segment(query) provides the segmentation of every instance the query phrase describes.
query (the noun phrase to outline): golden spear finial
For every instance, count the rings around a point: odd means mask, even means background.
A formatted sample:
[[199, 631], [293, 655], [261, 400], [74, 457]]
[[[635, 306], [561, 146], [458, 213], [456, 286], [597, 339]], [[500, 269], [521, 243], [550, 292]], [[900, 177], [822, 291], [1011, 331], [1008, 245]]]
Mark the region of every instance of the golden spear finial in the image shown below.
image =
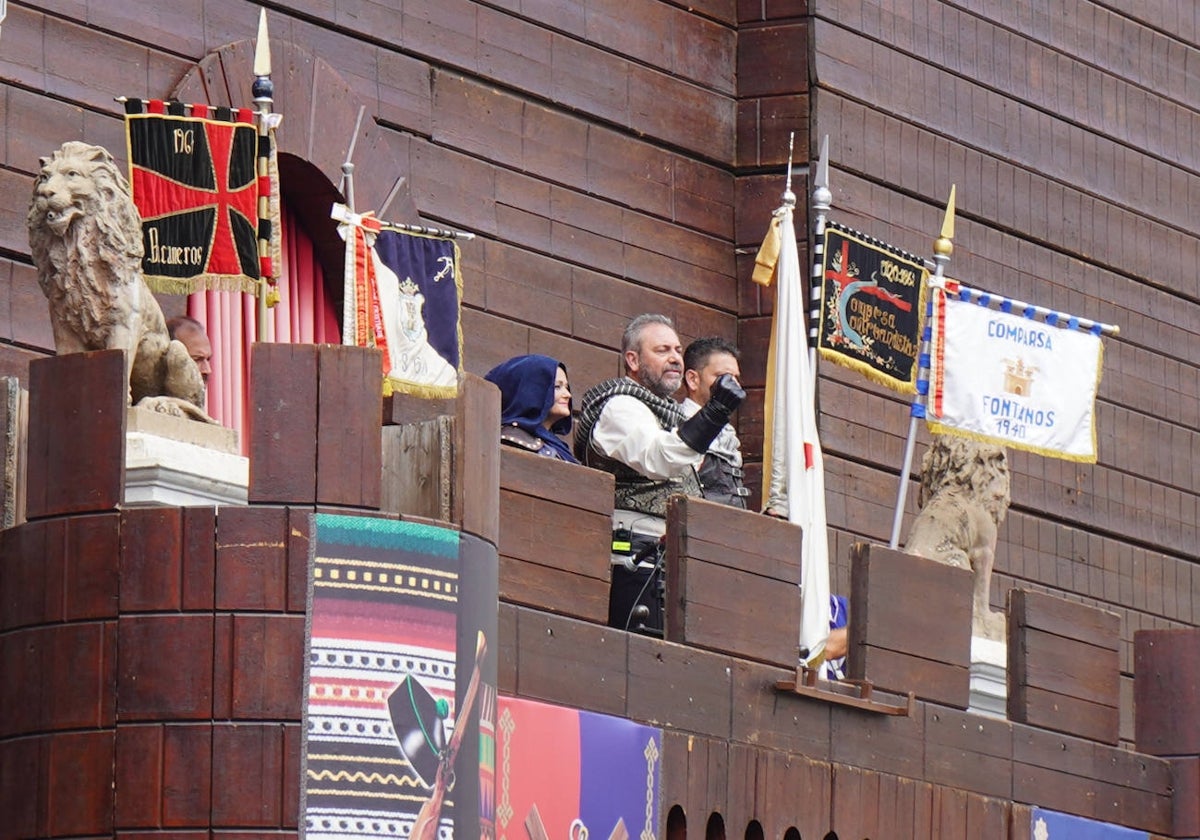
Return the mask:
[[949, 196], [940, 235], [934, 244], [933, 248], [935, 255], [948, 258], [953, 252], [952, 240], [954, 235], [955, 201], [955, 185], [952, 185]]
[[266, 8], [261, 8], [255, 48], [255, 53], [253, 67], [253, 74], [257, 77], [269, 77], [271, 73], [271, 60], [267, 24]]

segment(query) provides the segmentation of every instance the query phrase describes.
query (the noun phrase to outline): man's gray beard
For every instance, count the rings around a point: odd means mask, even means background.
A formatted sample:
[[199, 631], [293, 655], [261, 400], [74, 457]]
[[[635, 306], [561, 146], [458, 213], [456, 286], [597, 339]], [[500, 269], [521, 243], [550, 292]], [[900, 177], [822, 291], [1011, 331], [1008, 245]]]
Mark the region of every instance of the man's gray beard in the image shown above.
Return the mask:
[[[656, 395], [664, 399], [671, 399], [680, 386], [671, 387], [666, 385], [663, 377], [655, 377], [651, 374], [647, 373], [641, 384]], [[667, 373], [672, 373], [675, 371], [667, 371]], [[682, 384], [682, 378], [679, 383]]]

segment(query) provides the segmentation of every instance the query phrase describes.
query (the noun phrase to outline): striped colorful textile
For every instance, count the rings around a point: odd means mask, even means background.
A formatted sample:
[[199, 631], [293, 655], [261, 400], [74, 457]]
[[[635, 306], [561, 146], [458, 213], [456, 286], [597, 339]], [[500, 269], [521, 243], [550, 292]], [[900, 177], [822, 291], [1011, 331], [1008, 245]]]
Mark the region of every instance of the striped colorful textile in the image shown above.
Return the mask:
[[490, 685], [481, 685], [481, 703], [479, 725], [480, 753], [480, 783], [479, 788], [480, 840], [493, 840], [495, 834], [496, 719], [497, 711], [497, 689]]
[[[456, 634], [459, 581], [459, 532], [448, 528], [369, 517], [315, 514], [309, 576], [309, 623], [306, 636], [306, 699], [304, 718], [302, 834], [310, 840], [351, 840], [355, 838], [408, 838], [422, 805], [430, 798], [439, 762], [438, 751], [453, 733], [456, 690]], [[438, 824], [439, 839], [454, 836], [453, 790], [448, 792]]]

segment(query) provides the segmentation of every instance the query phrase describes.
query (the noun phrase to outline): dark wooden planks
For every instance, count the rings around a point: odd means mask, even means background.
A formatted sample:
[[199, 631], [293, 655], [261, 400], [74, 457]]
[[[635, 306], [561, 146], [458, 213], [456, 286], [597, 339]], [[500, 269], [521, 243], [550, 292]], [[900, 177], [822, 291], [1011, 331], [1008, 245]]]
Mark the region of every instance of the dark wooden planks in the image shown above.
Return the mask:
[[30, 362], [30, 384], [26, 516], [30, 519], [57, 514], [114, 510], [123, 501], [126, 408], [128, 404], [128, 384], [123, 351], [111, 350], [59, 356]]
[[1200, 755], [1200, 628], [1169, 630], [1142, 630], [1135, 633], [1135, 740], [1138, 750], [1154, 755], [1169, 756]]
[[452, 521], [460, 526], [464, 532], [478, 536], [494, 545], [498, 543], [499, 474], [500, 460], [498, 432], [500, 409], [499, 392], [495, 386], [479, 377], [468, 374], [460, 377], [454, 423]]
[[725, 655], [628, 633], [628, 697], [625, 713], [630, 718], [668, 727], [709, 734], [721, 742], [728, 741], [731, 725], [731, 690], [734, 660]]
[[968, 571], [876, 545], [857, 543], [852, 547], [848, 671], [852, 678], [865, 679], [882, 688], [902, 692], [914, 691], [920, 697], [965, 710], [968, 704], [971, 625], [972, 574]]
[[675, 641], [792, 668], [798, 660], [800, 602], [799, 573], [800, 529], [790, 523], [731, 507], [677, 495], [668, 502], [667, 558], [666, 638]]
[[1009, 719], [1116, 745], [1118, 739], [1120, 698], [1118, 650], [1120, 635], [1120, 617], [1110, 612], [1031, 590], [1014, 590], [1009, 593], [1008, 644], [1009, 657], [1007, 710]]
[[381, 447], [380, 426], [382, 394], [380, 350], [334, 345], [320, 345], [318, 353], [319, 404], [316, 442], [317, 450], [316, 499], [318, 504], [377, 509], [380, 504]]
[[250, 460], [248, 498], [251, 503], [314, 503], [316, 495], [318, 407], [319, 391], [317, 347], [312, 345], [258, 343], [251, 348], [250, 407], [248, 419]]
[[785, 669], [739, 659], [734, 666], [732, 710], [732, 737], [735, 741], [759, 745], [805, 756], [812, 760], [829, 761], [831, 746], [831, 705], [776, 690], [777, 682], [795, 678], [795, 668]]
[[501, 446], [499, 537], [501, 572], [500, 594], [504, 600], [534, 606], [602, 624], [607, 620], [610, 571], [611, 519], [613, 499], [613, 479], [610, 474]]
[[1200, 756], [1192, 756], [1185, 758], [1173, 759], [1172, 764], [1172, 787], [1176, 794], [1172, 798], [1173, 809], [1172, 814], [1173, 835], [1177, 837], [1200, 836]]
[[990, 796], [1008, 798], [1012, 789], [1012, 727], [1007, 721], [927, 704], [924, 709], [926, 735], [923, 777], [928, 781]]
[[[626, 715], [629, 675], [629, 643], [634, 637], [621, 631], [517, 606], [515, 655], [516, 691], [519, 696], [620, 716]], [[499, 672], [506, 673], [510, 669], [502, 666]]]
[[925, 717], [919, 702], [913, 716], [868, 714], [852, 707], [834, 706], [831, 711], [831, 760], [838, 764], [849, 765], [916, 779], [921, 778], [925, 748]]
[[1159, 833], [1169, 833], [1172, 819], [1170, 762], [1068, 735], [1048, 731], [1021, 724], [1013, 724], [1013, 801], [1035, 805], [1112, 823]]
[[253, 374], [250, 379], [250, 481], [249, 502], [267, 504], [322, 504], [377, 510], [380, 504], [382, 389], [378, 350], [331, 345], [259, 344], [252, 348]]

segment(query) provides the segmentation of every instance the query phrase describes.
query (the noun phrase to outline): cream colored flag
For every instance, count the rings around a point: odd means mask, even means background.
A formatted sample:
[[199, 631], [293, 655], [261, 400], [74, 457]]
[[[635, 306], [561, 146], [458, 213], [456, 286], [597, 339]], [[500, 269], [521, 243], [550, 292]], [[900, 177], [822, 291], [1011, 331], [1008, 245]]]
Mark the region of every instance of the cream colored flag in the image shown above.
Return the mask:
[[763, 496], [768, 509], [785, 516], [802, 528], [801, 565], [802, 604], [799, 647], [807, 650], [806, 663], [815, 667], [823, 661], [825, 644], [829, 634], [830, 590], [823, 459], [817, 427], [804, 312], [805, 301], [791, 206], [784, 206], [776, 214], [757, 261], [760, 266], [771, 261], [771, 252], [778, 246], [778, 258], [775, 265], [776, 296], [768, 361], [765, 415]]

